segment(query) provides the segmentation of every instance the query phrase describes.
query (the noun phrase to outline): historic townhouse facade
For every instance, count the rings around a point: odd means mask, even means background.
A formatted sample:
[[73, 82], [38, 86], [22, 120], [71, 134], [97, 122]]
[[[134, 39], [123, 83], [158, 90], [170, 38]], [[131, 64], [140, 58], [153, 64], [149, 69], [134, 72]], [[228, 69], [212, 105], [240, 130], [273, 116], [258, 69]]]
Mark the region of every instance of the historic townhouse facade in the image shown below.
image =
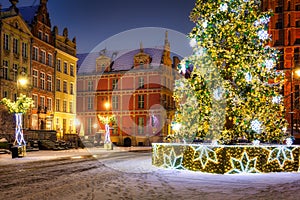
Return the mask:
[[32, 78], [31, 82], [32, 88], [32, 98], [34, 101], [34, 106], [31, 111], [31, 124], [30, 128], [34, 130], [53, 130], [53, 116], [54, 112], [53, 108], [54, 104], [54, 91], [53, 87], [54, 85], [53, 81], [54, 77], [54, 58], [55, 54], [54, 41], [52, 36], [51, 27], [51, 23], [48, 11], [47, 10], [47, 0], [41, 0], [40, 5], [31, 7], [24, 7], [20, 8], [21, 15], [23, 15], [26, 21], [31, 28], [31, 31], [33, 35], [32, 46], [31, 50], [32, 54], [32, 61], [31, 72]]
[[[299, 132], [300, 128], [300, 89], [299, 91], [300, 83], [300, 78], [294, 72], [292, 77], [291, 71], [300, 66], [300, 0], [262, 0], [262, 10], [265, 11], [272, 9], [274, 13], [274, 16], [272, 16], [269, 25], [269, 32], [272, 36], [272, 40], [270, 45], [277, 48], [280, 52], [280, 56], [279, 63], [277, 67], [278, 70], [284, 70], [286, 75], [283, 93], [286, 110], [287, 110], [286, 117], [290, 125], [293, 117], [293, 122], [294, 132]], [[291, 105], [293, 106], [291, 109]]]
[[[76, 42], [75, 38], [71, 41], [68, 37], [68, 30], [65, 28], [62, 35], [60, 35], [56, 26], [51, 31], [51, 23], [47, 7], [47, 0], [41, 0], [37, 6], [17, 7], [18, 0], [10, 0], [12, 7], [5, 9], [1, 9], [0, 16], [2, 24], [1, 29], [1, 52], [0, 56], [1, 64], [1, 98], [6, 97], [14, 100], [21, 92], [31, 97], [34, 101], [34, 105], [25, 118], [25, 126], [26, 130], [46, 130], [57, 131], [59, 138], [68, 133], [76, 133], [74, 122], [76, 113], [76, 68], [77, 64], [76, 51]], [[21, 87], [17, 80], [22, 76], [27, 78], [28, 82], [26, 87]], [[57, 71], [58, 59], [61, 63], [61, 67], [62, 71]], [[56, 97], [63, 102], [57, 106]], [[62, 80], [61, 85], [57, 86], [58, 79]]]
[[[124, 52], [122, 55], [118, 55], [113, 52], [102, 51], [99, 55], [88, 54], [83, 60], [79, 68], [77, 83], [78, 87], [77, 108], [77, 116], [84, 130], [84, 135], [92, 135], [97, 132], [100, 133], [103, 141], [104, 125], [97, 118], [99, 115], [105, 117], [115, 115], [117, 121], [112, 124], [111, 139], [114, 144], [128, 146], [140, 146], [149, 145], [153, 142], [163, 141], [163, 139], [170, 131], [170, 123], [173, 118], [175, 109], [175, 104], [172, 97], [174, 80], [180, 76], [175, 69], [179, 61], [178, 56], [171, 59], [170, 46], [167, 32], [166, 32], [164, 48], [143, 48], [141, 44], [140, 49]], [[87, 70], [89, 64], [94, 67]], [[96, 61], [90, 62], [91, 58]]]
[[[22, 18], [18, 13], [16, 6], [16, 2], [12, 1], [12, 6], [8, 9], [4, 9], [0, 11], [0, 60], [0, 99], [5, 98], [16, 100], [20, 93], [31, 95], [31, 91], [20, 83], [20, 79], [30, 79], [30, 68], [31, 56], [30, 51], [32, 36], [32, 34], [28, 26]], [[0, 120], [1, 124], [0, 133], [11, 132], [11, 125], [9, 119], [12, 119], [7, 117], [7, 113], [2, 111], [3, 107], [1, 109], [1, 116]], [[26, 117], [24, 126], [27, 127], [29, 126], [29, 122]]]
[[56, 54], [55, 56], [56, 60], [55, 81], [55, 95], [54, 128], [57, 132], [58, 137], [62, 139], [65, 134], [76, 134], [76, 129], [75, 125], [76, 119], [76, 70], [77, 66], [76, 49], [76, 42], [74, 37], [73, 41], [68, 39], [68, 30], [65, 28], [62, 35], [58, 35], [58, 28], [54, 26], [53, 33], [55, 45], [55, 50]]

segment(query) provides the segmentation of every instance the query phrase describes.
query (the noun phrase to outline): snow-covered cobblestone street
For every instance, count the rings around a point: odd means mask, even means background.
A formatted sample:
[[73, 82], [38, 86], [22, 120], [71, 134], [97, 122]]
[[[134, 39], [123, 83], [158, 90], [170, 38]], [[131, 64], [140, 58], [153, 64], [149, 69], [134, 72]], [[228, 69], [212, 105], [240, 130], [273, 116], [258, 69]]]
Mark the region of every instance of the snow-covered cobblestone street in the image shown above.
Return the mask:
[[146, 151], [127, 151], [123, 149], [116, 149], [112, 151], [108, 151], [93, 149], [83, 149], [58, 152], [50, 151], [28, 152], [25, 158], [11, 159], [11, 155], [3, 154], [0, 155], [0, 177], [1, 181], [0, 186], [1, 199], [64, 199], [68, 200], [81, 199], [98, 199], [102, 200], [110, 199], [114, 200], [119, 199], [193, 199], [284, 199], [300, 199], [300, 175], [296, 173], [282, 173], [239, 175], [215, 175], [186, 171], [168, 170], [157, 168], [151, 165], [151, 153]]

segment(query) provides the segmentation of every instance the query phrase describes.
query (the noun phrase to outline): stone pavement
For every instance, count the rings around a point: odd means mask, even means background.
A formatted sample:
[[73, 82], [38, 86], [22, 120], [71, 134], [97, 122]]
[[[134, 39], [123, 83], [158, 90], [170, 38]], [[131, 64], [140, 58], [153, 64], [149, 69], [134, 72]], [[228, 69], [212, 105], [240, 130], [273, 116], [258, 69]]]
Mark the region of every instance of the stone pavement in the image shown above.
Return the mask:
[[114, 145], [113, 150], [108, 150], [101, 147], [87, 148], [81, 149], [59, 150], [61, 151], [43, 150], [26, 152], [26, 156], [19, 158], [13, 158], [12, 160], [12, 155], [10, 154], [0, 154], [0, 166], [14, 164], [20, 164], [28, 162], [41, 161], [51, 160], [56, 159], [64, 159], [75, 158], [81, 156], [89, 156], [112, 153], [114, 152], [131, 151], [151, 151], [151, 147], [119, 147], [115, 146]]

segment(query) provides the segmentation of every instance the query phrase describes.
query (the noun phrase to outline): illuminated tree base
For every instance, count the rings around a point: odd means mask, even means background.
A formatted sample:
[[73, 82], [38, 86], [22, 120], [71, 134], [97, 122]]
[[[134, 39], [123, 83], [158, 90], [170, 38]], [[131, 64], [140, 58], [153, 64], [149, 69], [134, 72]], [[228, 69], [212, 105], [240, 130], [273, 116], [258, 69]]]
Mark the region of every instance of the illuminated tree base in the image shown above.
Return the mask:
[[179, 169], [197, 171], [208, 173], [227, 174], [250, 173], [290, 172], [300, 172], [299, 162], [300, 154], [300, 146], [294, 145], [290, 146], [284, 145], [261, 145], [257, 146], [253, 145], [216, 145], [186, 144], [164, 143], [152, 143], [152, 163], [154, 166], [171, 169]]

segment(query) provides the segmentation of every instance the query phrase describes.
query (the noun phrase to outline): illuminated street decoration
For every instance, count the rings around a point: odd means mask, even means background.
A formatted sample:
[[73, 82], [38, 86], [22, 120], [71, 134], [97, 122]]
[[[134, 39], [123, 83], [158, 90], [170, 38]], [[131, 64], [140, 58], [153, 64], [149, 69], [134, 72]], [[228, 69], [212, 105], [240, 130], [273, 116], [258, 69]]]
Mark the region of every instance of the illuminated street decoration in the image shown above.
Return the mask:
[[256, 167], [256, 163], [257, 159], [256, 157], [251, 159], [250, 160], [246, 152], [245, 151], [240, 159], [232, 158], [231, 156], [231, 162], [233, 169], [228, 172], [228, 174], [243, 173], [259, 173], [259, 171], [254, 167]]
[[164, 163], [163, 167], [165, 167], [169, 169], [184, 169], [183, 165], [182, 167], [182, 162], [183, 156], [181, 155], [176, 155], [176, 152], [175, 154], [174, 149], [171, 149], [171, 150], [168, 155], [166, 154], [164, 154], [163, 160], [164, 158]]
[[293, 162], [294, 160], [292, 150], [285, 146], [280, 146], [276, 148], [275, 147], [272, 151], [271, 149], [268, 159], [268, 162], [277, 161], [280, 166], [280, 168], [284, 168], [283, 167], [286, 161], [290, 161]]
[[191, 144], [153, 143], [152, 164], [158, 167], [170, 169], [182, 169], [201, 172], [222, 174], [249, 173], [289, 172], [300, 172], [299, 161], [293, 158], [300, 157], [300, 146], [292, 145], [290, 148], [285, 145], [261, 145], [257, 146], [253, 145], [217, 145]]
[[203, 168], [205, 168], [207, 163], [210, 161], [215, 162], [217, 162], [217, 157], [216, 152], [207, 146], [206, 145], [202, 145], [193, 150], [195, 151], [194, 156], [199, 155], [192, 161], [196, 161], [198, 160], [200, 161]]

